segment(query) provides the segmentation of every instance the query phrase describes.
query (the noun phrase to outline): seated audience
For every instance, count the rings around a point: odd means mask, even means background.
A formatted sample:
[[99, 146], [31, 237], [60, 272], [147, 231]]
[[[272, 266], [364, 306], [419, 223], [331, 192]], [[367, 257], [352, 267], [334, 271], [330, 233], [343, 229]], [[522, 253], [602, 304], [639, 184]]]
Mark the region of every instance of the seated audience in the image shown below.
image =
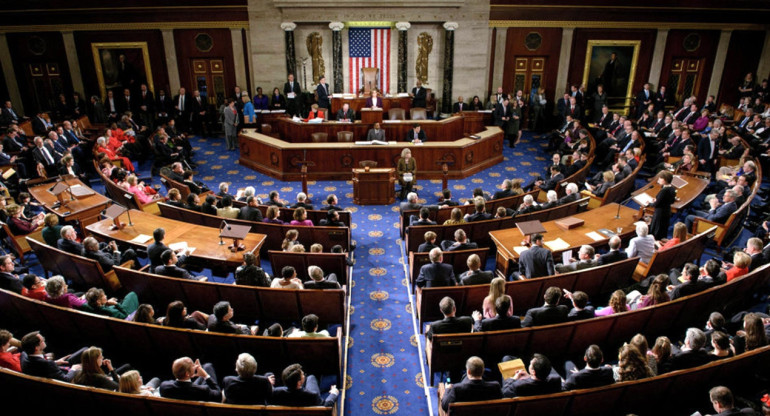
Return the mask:
[[620, 250], [621, 245], [621, 241], [620, 237], [616, 236], [612, 236], [609, 240], [608, 245], [610, 250], [606, 253], [600, 255], [596, 253], [597, 266], [605, 265], [614, 263], [619, 261], [628, 259], [628, 254], [624, 251]]
[[282, 379], [284, 386], [275, 388], [270, 401], [270, 405], [290, 406], [294, 407], [319, 406], [332, 407], [337, 399], [339, 392], [335, 385], [331, 386], [329, 394], [326, 399], [322, 399], [318, 381], [314, 375], [310, 375], [306, 376], [300, 364], [292, 364], [283, 370], [282, 375]]
[[160, 321], [160, 325], [177, 328], [205, 330], [209, 317], [207, 314], [195, 310], [193, 313], [188, 315], [186, 307], [182, 301], [173, 301], [167, 306], [166, 315]]
[[579, 371], [573, 362], [569, 361], [565, 365], [565, 372], [567, 376], [563, 384], [563, 390], [572, 390], [592, 388], [613, 384], [615, 382], [612, 368], [602, 365], [604, 360], [602, 350], [596, 345], [591, 345], [585, 350], [584, 360], [587, 366], [583, 369]]
[[487, 381], [483, 380], [483, 376], [485, 368], [483, 360], [479, 357], [473, 356], [466, 361], [466, 370], [465, 377], [458, 383], [453, 385], [449, 384], [445, 385], [445, 392], [441, 401], [441, 405], [444, 411], [448, 412], [451, 403], [460, 402], [473, 402], [500, 399], [502, 398], [502, 391], [499, 382], [495, 381]]
[[284, 221], [281, 220], [277, 218], [280, 212], [278, 207], [276, 206], [269, 206], [267, 209], [266, 214], [264, 220], [267, 223], [284, 224]]
[[614, 377], [615, 381], [619, 382], [635, 380], [639, 380], [651, 377], [654, 375], [648, 364], [647, 360], [642, 354], [636, 346], [629, 344], [624, 344], [620, 349], [618, 362], [617, 366], [613, 366]]
[[508, 300], [509, 309], [504, 316], [513, 316], [513, 302], [511, 297], [505, 293], [505, 280], [499, 277], [496, 277], [490, 283], [489, 294], [484, 298], [482, 306], [483, 316], [485, 318], [494, 318], [496, 315], [496, 303], [501, 298], [507, 298]]
[[580, 291], [570, 292], [564, 289], [564, 297], [572, 301], [572, 307], [567, 316], [568, 321], [572, 321], [588, 319], [595, 317], [595, 310], [592, 305], [588, 305], [589, 299], [588, 295], [584, 292]]
[[504, 380], [503, 385], [503, 397], [508, 398], [538, 395], [556, 393], [562, 390], [561, 379], [557, 376], [552, 376], [552, 365], [550, 361], [546, 356], [535, 353], [529, 364], [527, 371], [522, 370], [518, 370], [513, 377]]
[[290, 225], [307, 226], [313, 227], [313, 222], [307, 218], [307, 214], [305, 208], [299, 207], [294, 210], [293, 217], [294, 218], [290, 223]]
[[18, 372], [22, 372], [20, 360], [21, 358], [21, 352], [17, 350], [21, 345], [19, 341], [14, 338], [12, 333], [3, 329], [0, 332], [0, 367], [9, 369]]
[[223, 402], [228, 404], [249, 405], [267, 405], [272, 393], [275, 382], [275, 377], [272, 373], [268, 373], [264, 376], [256, 375], [257, 367], [257, 362], [251, 354], [245, 353], [240, 353], [237, 359], [235, 369], [238, 376], [229, 376], [225, 377], [222, 383], [223, 397]]
[[437, 237], [436, 233], [432, 231], [429, 231], [424, 234], [424, 240], [426, 241], [418, 246], [418, 253], [429, 252], [435, 248], [441, 248], [435, 244]]
[[314, 314], [308, 314], [301, 319], [302, 330], [296, 330], [287, 336], [290, 338], [326, 338], [330, 337], [329, 332], [325, 330], [318, 331], [319, 323], [318, 325], [319, 320], [318, 316]]
[[257, 256], [252, 253], [243, 253], [243, 264], [236, 269], [234, 275], [235, 284], [247, 286], [270, 287], [270, 278], [261, 267], [257, 266]]
[[193, 361], [190, 357], [183, 357], [173, 361], [172, 370], [175, 380], [163, 381], [159, 388], [161, 397], [182, 400], [222, 402], [221, 390], [216, 380], [216, 374], [212, 365], [208, 363], [201, 365], [200, 360]]
[[233, 323], [231, 320], [234, 315], [234, 310], [228, 301], [221, 301], [216, 303], [213, 309], [213, 314], [209, 315], [207, 326], [207, 330], [210, 332], [247, 335], [256, 335], [256, 326], [251, 328], [245, 325]]
[[317, 266], [308, 266], [308, 274], [311, 279], [312, 280], [304, 282], [304, 289], [340, 289], [340, 284], [338, 283], [336, 274], [332, 273], [325, 277], [323, 270]]
[[559, 305], [562, 292], [558, 287], [551, 286], [546, 291], [544, 295], [545, 302], [543, 306], [529, 309], [522, 323], [522, 327], [529, 327], [555, 324], [567, 321], [569, 311], [567, 306]]
[[466, 261], [469, 270], [463, 273], [459, 276], [460, 284], [465, 286], [469, 285], [486, 284], [490, 283], [494, 276], [493, 272], [481, 270], [481, 264], [480, 257], [476, 254], [471, 254]]
[[46, 296], [45, 301], [54, 305], [67, 308], [80, 309], [86, 302], [85, 295], [79, 297], [74, 294], [67, 291], [68, 287], [66, 282], [62, 276], [58, 275], [47, 279], [46, 284]]
[[[110, 359], [104, 359], [102, 348], [94, 347], [90, 347], [83, 352], [81, 356], [81, 368], [75, 372], [72, 381], [75, 384], [99, 388], [114, 391], [118, 389], [119, 385], [118, 383], [119, 379], [118, 373], [114, 369]], [[106, 374], [103, 368], [107, 370]]]
[[239, 217], [240, 211], [239, 209], [232, 206], [232, 199], [228, 196], [221, 199], [222, 208], [216, 208], [217, 216], [232, 219], [236, 219]]
[[281, 278], [276, 277], [271, 284], [271, 288], [292, 289], [304, 289], [303, 283], [296, 276], [296, 270], [291, 266], [284, 266], [281, 271]]
[[673, 238], [666, 240], [655, 241], [655, 247], [658, 251], [662, 251], [670, 248], [678, 244], [687, 240], [687, 228], [685, 224], [681, 222], [678, 222], [674, 225], [672, 237]]
[[292, 204], [291, 208], [303, 208], [306, 210], [314, 210], [313, 205], [309, 204], [307, 201], [307, 195], [303, 192], [299, 192], [297, 195], [297, 201], [293, 206]]
[[578, 259], [571, 258], [569, 264], [558, 264], [554, 266], [557, 273], [564, 273], [596, 267], [598, 262], [594, 257], [595, 252], [593, 247], [589, 245], [582, 245], [578, 252]]
[[647, 224], [641, 221], [636, 223], [636, 232], [637, 236], [631, 239], [626, 252], [629, 258], [636, 257], [636, 256], [640, 257], [640, 262], [648, 264], [653, 256], [655, 249], [655, 240], [653, 236], [649, 234], [649, 230]]
[[45, 288], [46, 284], [46, 281], [35, 275], [31, 273], [25, 275], [22, 279], [22, 283], [23, 287], [21, 292], [22, 296], [28, 297], [36, 300], [45, 301], [46, 295], [47, 293]]
[[438, 334], [467, 333], [471, 332], [473, 325], [473, 321], [471, 317], [466, 316], [456, 317], [456, 306], [454, 300], [449, 297], [443, 297], [439, 304], [440, 311], [444, 317], [442, 320], [432, 322], [425, 334], [426, 339], [430, 341], [434, 334]]
[[152, 397], [160, 384], [160, 379], [156, 377], [152, 379], [145, 385], [139, 372], [135, 370], [130, 370], [120, 376], [118, 391], [122, 393], [139, 395]]
[[506, 296], [496, 298], [495, 303], [495, 309], [496, 313], [493, 318], [485, 318], [482, 320], [483, 317], [480, 311], [474, 311], [472, 315], [474, 322], [473, 332], [491, 331], [511, 329], [521, 328], [521, 321], [519, 317], [509, 315], [511, 304], [510, 297]]
[[114, 241], [110, 241], [104, 249], [100, 250], [99, 244], [95, 238], [88, 237], [83, 240], [83, 256], [97, 261], [105, 273], [111, 271], [114, 266], [121, 265], [125, 263], [130, 262], [132, 268], [138, 268], [139, 264], [136, 260], [136, 254], [133, 249], [129, 248], [122, 253], [118, 250], [118, 246]]
[[628, 311], [629, 309], [626, 303], [626, 294], [621, 290], [616, 290], [612, 295], [610, 299], [607, 307], [598, 309], [595, 314], [597, 316], [606, 316], [611, 315], [616, 313], [620, 313]]
[[128, 292], [120, 302], [114, 297], [108, 299], [103, 289], [97, 288], [90, 288], [85, 295], [86, 304], [81, 307], [83, 311], [125, 320], [128, 316], [136, 311], [139, 305], [137, 294], [133, 292]]
[[80, 360], [80, 356], [85, 349], [84, 348], [72, 354], [66, 355], [57, 360], [47, 359], [45, 351], [47, 345], [43, 336], [38, 331], [34, 331], [25, 335], [21, 340], [21, 369], [23, 373], [32, 376], [48, 378], [61, 381], [71, 382], [75, 374], [81, 368]]
[[416, 280], [415, 285], [419, 288], [428, 287], [426, 288], [434, 287], [455, 286], [457, 284], [452, 265], [443, 263], [443, 254], [440, 248], [434, 248], [428, 253], [431, 263], [423, 265]]
[[679, 352], [672, 355], [668, 367], [668, 371], [673, 371], [695, 367], [705, 364], [712, 361], [704, 347], [706, 346], [706, 336], [699, 328], [689, 328], [686, 333], [684, 345]]
[[467, 235], [463, 229], [457, 229], [454, 233], [455, 241], [445, 240], [441, 242], [441, 247], [443, 251], [453, 251], [475, 249], [479, 246], [475, 243], [467, 241]]
[[178, 278], [201, 281], [206, 281], [209, 279], [205, 276], [194, 276], [185, 269], [177, 265], [178, 261], [176, 253], [172, 249], [167, 249], [161, 254], [160, 259], [162, 264], [155, 268], [155, 274], [170, 277]]

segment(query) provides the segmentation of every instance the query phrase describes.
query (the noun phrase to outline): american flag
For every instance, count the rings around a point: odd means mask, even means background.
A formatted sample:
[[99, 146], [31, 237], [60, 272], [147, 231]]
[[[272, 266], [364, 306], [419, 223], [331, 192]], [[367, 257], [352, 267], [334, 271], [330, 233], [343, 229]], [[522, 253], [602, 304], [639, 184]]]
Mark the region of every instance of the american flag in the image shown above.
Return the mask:
[[390, 88], [389, 72], [390, 68], [390, 28], [379, 29], [369, 28], [351, 28], [349, 31], [349, 68], [350, 92], [357, 93], [361, 87], [362, 79], [361, 69], [371, 67], [379, 69], [379, 79], [377, 87], [381, 92], [388, 92]]

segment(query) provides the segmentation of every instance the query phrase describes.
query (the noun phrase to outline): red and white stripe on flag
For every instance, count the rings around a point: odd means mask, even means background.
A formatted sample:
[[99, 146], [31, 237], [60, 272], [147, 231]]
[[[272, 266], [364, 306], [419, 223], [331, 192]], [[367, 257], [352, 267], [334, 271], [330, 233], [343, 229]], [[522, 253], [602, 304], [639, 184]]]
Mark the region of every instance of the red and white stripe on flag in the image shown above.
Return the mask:
[[349, 31], [349, 92], [353, 93], [357, 93], [362, 86], [362, 79], [361, 68], [379, 68], [379, 78], [377, 88], [386, 93], [390, 91], [390, 34], [391, 30], [388, 28], [351, 28]]

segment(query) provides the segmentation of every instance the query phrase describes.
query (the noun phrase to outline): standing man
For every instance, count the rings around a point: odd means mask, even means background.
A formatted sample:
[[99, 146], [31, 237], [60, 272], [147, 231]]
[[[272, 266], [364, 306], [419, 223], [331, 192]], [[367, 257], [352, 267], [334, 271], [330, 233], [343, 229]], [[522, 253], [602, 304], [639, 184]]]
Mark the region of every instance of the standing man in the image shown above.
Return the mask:
[[505, 136], [504, 139], [510, 139], [512, 144], [514, 139], [509, 137], [507, 133], [507, 125], [509, 121], [512, 114], [513, 109], [510, 107], [508, 97], [503, 97], [495, 106], [493, 113], [494, 125], [500, 127], [503, 131]]
[[204, 135], [204, 128], [207, 111], [207, 104], [204, 98], [200, 96], [200, 91], [196, 89], [193, 93], [192, 108], [192, 127], [193, 133], [197, 134]]
[[316, 91], [317, 97], [317, 101], [319, 108], [326, 110], [330, 109], [330, 92], [329, 85], [330, 84], [326, 83], [325, 75], [320, 75], [319, 82]]
[[224, 112], [224, 118], [226, 142], [228, 150], [235, 150], [236, 146], [238, 127], [238, 113], [235, 107], [235, 100], [230, 100], [227, 107]]
[[190, 115], [190, 109], [189, 96], [188, 98], [184, 87], [179, 89], [179, 93], [173, 99], [176, 123], [180, 131], [185, 133], [189, 131]]
[[413, 101], [412, 108], [426, 108], [427, 90], [423, 88], [420, 80], [417, 80], [415, 89], [414, 87], [411, 94], [409, 95], [413, 97]]
[[146, 126], [150, 129], [152, 129], [153, 125], [155, 102], [152, 92], [148, 90], [147, 84], [141, 84], [140, 88], [139, 103], [139, 107], [138, 105], [140, 123]]
[[294, 81], [294, 74], [288, 74], [288, 80], [284, 86], [284, 94], [286, 98], [287, 106], [287, 113], [292, 116], [300, 115], [302, 108], [301, 97], [302, 91], [299, 83]]
[[159, 95], [155, 104], [155, 107], [157, 111], [157, 119], [158, 125], [162, 125], [167, 123], [172, 116], [173, 112], [174, 106], [169, 96], [166, 95], [164, 90], [159, 90]]
[[636, 117], [640, 118], [647, 109], [649, 104], [653, 103], [655, 99], [655, 95], [650, 89], [650, 83], [645, 83], [642, 91], [637, 94], [636, 99]]

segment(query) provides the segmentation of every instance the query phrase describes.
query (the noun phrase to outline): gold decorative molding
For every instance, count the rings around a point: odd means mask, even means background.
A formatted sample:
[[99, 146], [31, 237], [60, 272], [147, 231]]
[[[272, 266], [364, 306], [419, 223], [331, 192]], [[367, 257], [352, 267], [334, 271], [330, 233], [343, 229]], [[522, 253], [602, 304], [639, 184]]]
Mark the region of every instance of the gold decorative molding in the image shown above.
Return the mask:
[[100, 43], [92, 43], [91, 45], [95, 68], [102, 99], [106, 98], [106, 88], [104, 74], [100, 52], [103, 49], [141, 49], [144, 65], [145, 77], [147, 85], [150, 91], [154, 92], [154, 85], [150, 59], [147, 42], [102, 42]]
[[67, 24], [41, 25], [5, 26], [0, 27], [0, 33], [19, 33], [42, 32], [68, 31], [72, 32], [77, 31], [100, 31], [123, 30], [149, 30], [182, 29], [249, 29], [249, 21], [214, 21], [208, 22], [202, 21], [200, 22], [130, 22]]
[[213, 9], [217, 10], [224, 9], [242, 9], [246, 12], [247, 6], [243, 5], [210, 5], [202, 6], [187, 5], [183, 6], [130, 6], [122, 7], [118, 6], [114, 7], [101, 7], [79, 8], [75, 7], [71, 8], [52, 8], [30, 9], [20, 9], [4, 10], [0, 11], [0, 15], [14, 13], [38, 13], [43, 12], [47, 13], [54, 12], [72, 12], [95, 11], [120, 11], [137, 10], [141, 11], [146, 10], [151, 10], [156, 11], [164, 9], [178, 10], [181, 9]]
[[545, 9], [556, 9], [560, 8], [567, 9], [616, 9], [639, 10], [659, 10], [664, 11], [668, 10], [681, 11], [727, 11], [750, 12], [767, 12], [767, 8], [742, 8], [718, 7], [720, 8], [710, 7], [664, 6], [646, 6], [624, 5], [617, 5], [569, 4], [512, 4], [492, 4], [489, 8], [514, 8]]
[[354, 27], [375, 28], [390, 28], [394, 27], [395, 22], [387, 21], [349, 21], [344, 23], [348, 27]]
[[573, 20], [567, 21], [527, 20], [489, 20], [489, 27], [494, 28], [518, 27], [533, 28], [583, 28], [622, 29], [682, 29], [705, 30], [768, 30], [768, 26], [760, 24], [722, 22], [705, 23], [701, 22], [650, 22], [628, 21], [577, 21]]
[[582, 83], [587, 86], [589, 81], [589, 74], [592, 61], [593, 49], [596, 46], [627, 46], [633, 48], [632, 57], [629, 70], [627, 90], [625, 95], [626, 97], [624, 108], [630, 108], [631, 104], [631, 99], [633, 92], [633, 85], [635, 81], [639, 53], [641, 44], [641, 40], [588, 40], [587, 46]]

